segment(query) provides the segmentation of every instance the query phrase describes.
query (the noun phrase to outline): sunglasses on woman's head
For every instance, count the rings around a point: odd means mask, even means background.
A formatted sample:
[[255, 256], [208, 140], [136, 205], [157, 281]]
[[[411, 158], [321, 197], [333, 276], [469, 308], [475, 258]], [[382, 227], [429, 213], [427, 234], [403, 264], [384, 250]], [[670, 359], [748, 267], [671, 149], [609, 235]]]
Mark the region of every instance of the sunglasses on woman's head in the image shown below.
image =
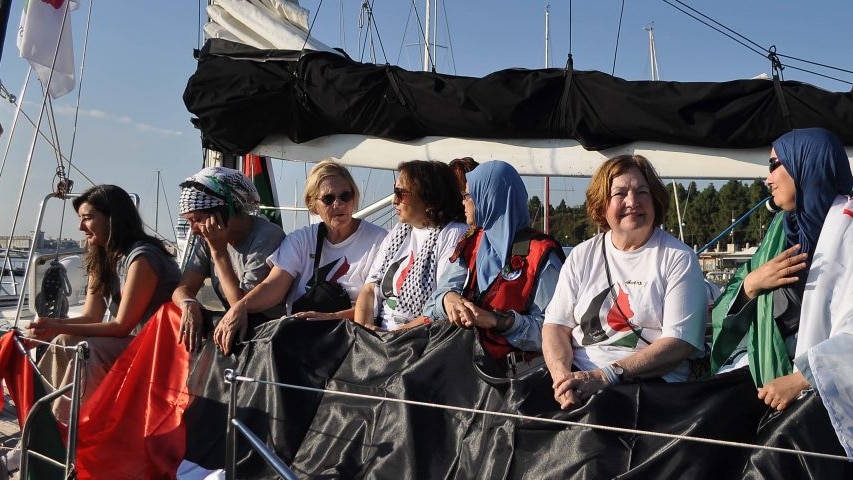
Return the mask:
[[394, 195], [397, 200], [400, 201], [402, 200], [404, 196], [411, 195], [412, 193], [411, 191], [398, 187], [394, 187], [393, 192]]
[[320, 200], [324, 205], [329, 206], [333, 204], [336, 199], [341, 201], [343, 203], [348, 203], [352, 200], [354, 196], [351, 191], [346, 191], [337, 196], [330, 194], [323, 195]]
[[771, 173], [775, 170], [780, 166], [782, 165], [782, 162], [776, 157], [770, 157], [768, 161], [769, 161], [769, 172]]

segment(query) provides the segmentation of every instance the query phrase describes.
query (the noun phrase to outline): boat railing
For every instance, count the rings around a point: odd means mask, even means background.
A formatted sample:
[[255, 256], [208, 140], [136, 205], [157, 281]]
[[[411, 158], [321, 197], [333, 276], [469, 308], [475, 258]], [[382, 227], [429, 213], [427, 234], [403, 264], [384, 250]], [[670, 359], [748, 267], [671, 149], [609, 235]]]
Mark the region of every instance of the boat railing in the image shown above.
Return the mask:
[[[41, 231], [45, 215], [47, 204], [50, 200], [59, 198], [53, 192], [44, 197], [40, 204], [36, 219], [36, 223], [34, 229], [34, 236]], [[22, 313], [24, 304], [26, 299], [24, 295], [19, 295], [13, 326], [17, 327]], [[27, 254], [27, 259], [33, 259], [35, 256], [37, 243], [34, 237]], [[24, 272], [22, 281], [25, 285], [31, 275], [31, 266], [28, 261]], [[140, 198], [138, 194], [132, 193], [129, 194], [137, 209], [139, 208]], [[64, 195], [63, 200], [72, 199], [80, 196], [83, 194], [75, 194], [69, 193]]]
[[225, 381], [230, 384], [228, 410], [226, 457], [226, 480], [232, 480], [236, 479], [236, 444], [238, 433], [247, 439], [252, 449], [258, 452], [263, 460], [280, 476], [287, 480], [297, 480], [298, 478], [289, 467], [250, 430], [243, 422], [236, 418], [236, 402], [238, 382], [254, 382], [254, 379], [237, 375], [235, 371], [228, 368], [225, 372]]
[[[83, 366], [83, 362], [89, 357], [90, 351], [88, 343], [84, 341], [72, 346], [65, 347], [54, 345], [49, 348], [66, 348], [75, 350], [73, 377], [72, 382], [47, 394], [34, 403], [28, 414], [21, 431], [21, 453], [20, 478], [28, 479], [29, 461], [30, 457], [40, 460], [46, 464], [57, 468], [64, 469], [65, 474], [64, 478], [76, 478], [76, 464], [77, 434], [81, 393], [80, 388]], [[66, 455], [64, 463], [41, 453], [29, 450], [29, 441], [39, 412], [51, 405], [54, 400], [71, 390], [70, 413], [68, 423], [66, 443]], [[32, 365], [37, 373], [38, 369], [17, 334], [13, 340], [20, 351]], [[43, 343], [33, 340], [29, 341]]]

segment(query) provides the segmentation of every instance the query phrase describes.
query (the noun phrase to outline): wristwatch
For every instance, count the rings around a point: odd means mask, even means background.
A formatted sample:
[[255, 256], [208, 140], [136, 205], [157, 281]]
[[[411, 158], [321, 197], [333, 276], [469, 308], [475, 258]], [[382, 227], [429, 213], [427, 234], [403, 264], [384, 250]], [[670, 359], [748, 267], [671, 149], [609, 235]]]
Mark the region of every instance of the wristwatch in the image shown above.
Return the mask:
[[618, 362], [615, 362], [610, 365], [617, 378], [620, 383], [624, 382], [627, 378], [626, 371]]
[[515, 315], [512, 310], [506, 311], [501, 311], [496, 309], [492, 311], [498, 318], [498, 323], [493, 330], [497, 333], [501, 334], [507, 331], [514, 325], [515, 321]]

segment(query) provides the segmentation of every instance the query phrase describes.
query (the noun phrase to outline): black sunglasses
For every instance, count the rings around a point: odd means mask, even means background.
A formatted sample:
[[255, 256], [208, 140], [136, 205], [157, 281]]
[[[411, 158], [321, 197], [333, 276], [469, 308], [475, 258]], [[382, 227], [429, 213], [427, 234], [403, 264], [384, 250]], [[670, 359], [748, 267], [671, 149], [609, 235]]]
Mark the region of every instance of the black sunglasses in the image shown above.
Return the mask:
[[327, 194], [320, 197], [320, 201], [326, 206], [330, 206], [334, 203], [336, 199], [341, 201], [343, 203], [348, 203], [353, 200], [354, 194], [350, 191], [346, 191], [337, 196], [331, 194]]
[[771, 173], [780, 166], [782, 165], [782, 162], [776, 157], [770, 157], [768, 161], [769, 161], [769, 172]]
[[410, 195], [413, 193], [410, 191], [402, 188], [396, 187], [394, 187], [393, 192], [394, 195], [397, 200], [400, 201], [402, 200], [404, 196]]

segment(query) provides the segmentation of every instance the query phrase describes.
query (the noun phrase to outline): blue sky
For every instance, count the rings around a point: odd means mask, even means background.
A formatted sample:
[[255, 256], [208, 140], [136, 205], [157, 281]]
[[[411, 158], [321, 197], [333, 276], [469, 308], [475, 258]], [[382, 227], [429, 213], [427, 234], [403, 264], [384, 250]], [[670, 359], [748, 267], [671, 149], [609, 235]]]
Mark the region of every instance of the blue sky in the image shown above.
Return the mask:
[[[201, 167], [199, 142], [181, 98], [188, 77], [195, 69], [192, 51], [198, 44], [198, 2], [188, 0], [110, 1], [94, 2], [73, 157], [74, 163], [96, 183], [114, 183], [141, 194], [143, 217], [153, 225], [155, 214], [156, 171], [160, 171], [174, 217], [178, 182]], [[506, 68], [540, 68], [544, 66], [544, 10], [550, 4], [551, 66], [563, 66], [569, 49], [569, 1], [459, 0], [439, 3], [438, 72], [475, 76]], [[654, 21], [657, 54], [661, 79], [685, 81], [723, 81], [769, 73], [769, 61], [720, 35], [659, 0], [626, 0], [614, 74], [627, 79], [650, 79], [646, 26]], [[687, 3], [763, 46], [775, 45], [780, 53], [853, 70], [853, 31], [848, 24], [853, 15], [852, 2], [839, 0], [802, 3], [789, 0], [721, 0]], [[622, 0], [581, 0], [572, 3], [572, 51], [576, 69], [611, 72]], [[379, 53], [375, 61], [397, 63], [409, 69], [420, 69], [419, 29], [409, 1], [402, 0], [375, 0], [373, 8], [385, 54]], [[375, 60], [367, 53], [363, 58], [358, 46], [359, 0], [301, 1], [314, 15], [320, 12], [312, 34], [327, 44], [345, 48], [354, 59]], [[33, 130], [20, 121], [0, 183], [0, 234], [9, 233]], [[50, 190], [56, 161], [49, 149], [38, 145], [16, 234], [27, 233], [34, 228], [35, 207]], [[20, 96], [27, 64], [18, 57], [15, 38], [22, 2], [14, 3], [0, 68], [0, 78], [8, 90]], [[71, 145], [73, 112], [78, 93], [78, 89], [55, 102], [63, 152], [67, 155]], [[286, 203], [300, 194], [304, 165], [277, 165], [277, 172], [291, 179], [279, 186]], [[585, 180], [552, 179], [554, 202], [565, 196], [570, 204], [581, 202]], [[80, 66], [89, 1], [81, 1], [81, 8], [72, 14], [76, 59]], [[784, 78], [808, 82], [830, 90], [850, 90], [850, 85], [787, 69]], [[0, 121], [6, 131], [0, 138], [0, 150], [6, 147], [12, 124], [13, 106], [2, 101]], [[41, 97], [32, 93], [38, 84], [32, 83], [23, 110], [35, 118]], [[162, 198], [159, 210], [159, 229], [168, 234], [171, 224]], [[67, 215], [62, 237], [77, 238], [76, 218]], [[77, 171], [71, 171], [78, 193], [91, 185]], [[532, 180], [529, 193], [541, 195], [540, 182]], [[58, 224], [59, 208], [51, 208], [51, 224]], [[417, 12], [423, 22], [423, 0], [417, 0]], [[387, 191], [391, 186], [371, 184], [368, 188]], [[853, 74], [829, 73], [853, 82]], [[49, 227], [48, 234], [58, 235], [57, 227]]]

